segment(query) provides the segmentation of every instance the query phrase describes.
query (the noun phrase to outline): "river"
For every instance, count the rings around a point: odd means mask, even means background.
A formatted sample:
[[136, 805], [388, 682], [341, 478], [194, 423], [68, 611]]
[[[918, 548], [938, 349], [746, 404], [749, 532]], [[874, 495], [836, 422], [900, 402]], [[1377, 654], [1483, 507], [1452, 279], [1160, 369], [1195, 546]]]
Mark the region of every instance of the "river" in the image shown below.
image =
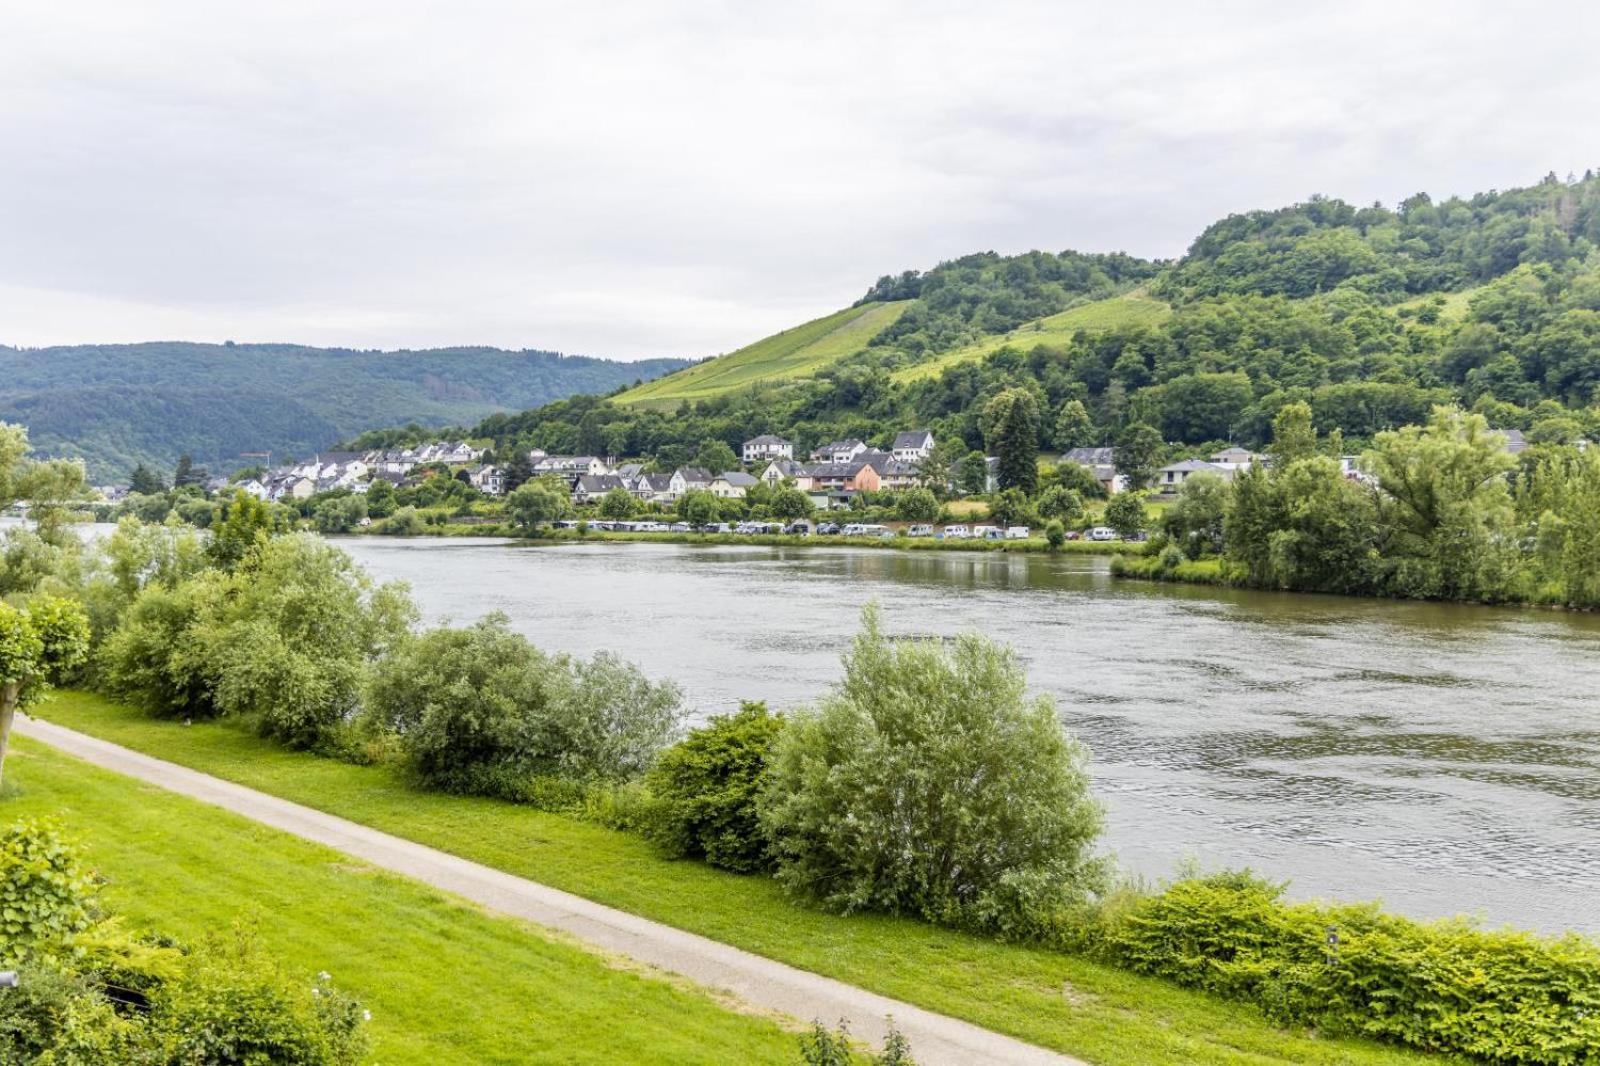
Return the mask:
[[582, 654], [611, 649], [683, 687], [697, 716], [733, 709], [743, 699], [764, 699], [777, 710], [804, 705], [834, 681], [863, 604], [876, 600], [891, 634], [922, 635], [978, 630], [1015, 647], [1035, 688], [1056, 697], [1063, 721], [1093, 749], [1095, 787], [1108, 806], [1107, 842], [1124, 867], [1154, 879], [1171, 875], [1180, 863], [1249, 868], [1291, 882], [1294, 895], [1381, 900], [1419, 918], [1469, 912], [1493, 924], [1600, 932], [1600, 618], [1536, 611], [1173, 587], [1112, 580], [1105, 560], [1089, 557], [607, 543], [542, 547], [478, 540], [347, 538], [341, 543], [376, 577], [408, 580], [427, 619], [463, 622], [496, 610], [544, 648]]

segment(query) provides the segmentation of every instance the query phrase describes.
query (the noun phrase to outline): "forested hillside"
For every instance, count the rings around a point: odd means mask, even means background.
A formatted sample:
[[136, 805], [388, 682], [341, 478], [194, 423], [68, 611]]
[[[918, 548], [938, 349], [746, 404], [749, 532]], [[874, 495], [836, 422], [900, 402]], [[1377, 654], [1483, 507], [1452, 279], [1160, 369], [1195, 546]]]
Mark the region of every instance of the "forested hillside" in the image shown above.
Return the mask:
[[179, 455], [189, 453], [197, 462], [227, 468], [244, 452], [272, 451], [276, 456], [304, 455], [370, 428], [408, 422], [434, 426], [470, 423], [496, 411], [534, 407], [577, 393], [602, 393], [688, 365], [686, 361], [663, 359], [626, 363], [547, 352], [468, 348], [380, 352], [259, 344], [160, 343], [20, 349], [0, 347], [0, 421], [26, 424], [40, 453], [85, 458], [93, 481], [123, 477], [138, 463], [170, 469]]
[[[1522, 428], [1534, 439], [1560, 440], [1600, 433], [1600, 252], [1600, 178], [1548, 178], [1531, 187], [1439, 201], [1419, 193], [1391, 209], [1317, 197], [1291, 207], [1228, 217], [1207, 228], [1176, 263], [1069, 252], [966, 256], [924, 271], [882, 277], [856, 306], [895, 307], [893, 319], [850, 351], [836, 351], [798, 376], [728, 375], [719, 390], [674, 391], [681, 374], [660, 380], [650, 392], [681, 399], [677, 408], [579, 397], [517, 416], [493, 415], [477, 429], [481, 435], [556, 451], [601, 452], [682, 461], [707, 439], [736, 443], [761, 431], [787, 434], [803, 446], [850, 435], [882, 444], [898, 429], [924, 425], [970, 449], [986, 447], [980, 414], [989, 398], [1017, 386], [1032, 393], [1042, 414], [1038, 445], [1045, 450], [1114, 443], [1133, 427], [1154, 426], [1167, 442], [1264, 444], [1276, 411], [1298, 399], [1311, 404], [1318, 429], [1361, 441], [1382, 430], [1425, 420], [1433, 404], [1451, 402], [1479, 410], [1494, 426]], [[714, 381], [719, 360], [688, 373]]]

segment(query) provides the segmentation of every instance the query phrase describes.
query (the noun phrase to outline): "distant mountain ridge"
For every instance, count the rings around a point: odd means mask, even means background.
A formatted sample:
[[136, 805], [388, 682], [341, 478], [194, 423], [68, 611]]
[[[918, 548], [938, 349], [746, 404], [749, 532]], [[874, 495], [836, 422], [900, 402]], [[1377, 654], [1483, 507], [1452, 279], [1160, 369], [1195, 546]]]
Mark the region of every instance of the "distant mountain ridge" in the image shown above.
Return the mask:
[[690, 365], [687, 359], [654, 359], [631, 363], [547, 351], [465, 347], [380, 352], [283, 344], [148, 343], [23, 349], [0, 346], [0, 421], [24, 424], [41, 454], [83, 457], [95, 482], [122, 478], [138, 463], [169, 470], [185, 452], [201, 464], [227, 469], [246, 453], [273, 451], [274, 456], [305, 455], [371, 428], [413, 422], [427, 426], [468, 425], [496, 412], [536, 407], [577, 393], [604, 393]]

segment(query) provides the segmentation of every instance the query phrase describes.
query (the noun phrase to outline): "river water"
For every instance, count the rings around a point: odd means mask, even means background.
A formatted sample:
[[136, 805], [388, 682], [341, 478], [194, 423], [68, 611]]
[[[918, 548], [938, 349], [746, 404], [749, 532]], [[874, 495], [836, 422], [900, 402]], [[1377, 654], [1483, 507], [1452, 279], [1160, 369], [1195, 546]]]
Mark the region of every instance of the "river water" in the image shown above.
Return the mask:
[[834, 681], [863, 604], [877, 601], [890, 633], [923, 635], [979, 630], [1016, 648], [1034, 687], [1055, 696], [1064, 722], [1093, 749], [1095, 786], [1108, 805], [1108, 844], [1125, 867], [1155, 879], [1170, 875], [1181, 862], [1251, 868], [1292, 882], [1295, 895], [1375, 899], [1421, 917], [1471, 912], [1494, 924], [1600, 931], [1600, 618], [1533, 611], [1170, 587], [1112, 580], [1105, 560], [1088, 557], [608, 543], [546, 547], [469, 540], [353, 538], [342, 543], [375, 577], [406, 579], [429, 620], [467, 621], [496, 610], [541, 646], [585, 655], [607, 648], [682, 686], [698, 716], [735, 708], [743, 699], [763, 699], [776, 709], [805, 705]]

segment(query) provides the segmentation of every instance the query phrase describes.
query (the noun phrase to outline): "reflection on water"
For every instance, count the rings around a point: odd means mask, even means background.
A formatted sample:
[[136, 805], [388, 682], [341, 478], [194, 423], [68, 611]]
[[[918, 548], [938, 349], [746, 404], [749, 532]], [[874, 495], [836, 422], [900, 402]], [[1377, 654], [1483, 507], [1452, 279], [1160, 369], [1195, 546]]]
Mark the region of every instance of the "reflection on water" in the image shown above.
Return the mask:
[[975, 628], [1016, 647], [1033, 685], [1057, 697], [1063, 719], [1094, 748], [1096, 785], [1109, 804], [1109, 838], [1126, 866], [1156, 877], [1187, 856], [1291, 879], [1300, 893], [1373, 898], [1420, 915], [1477, 912], [1496, 922], [1600, 932], [1600, 674], [1600, 619], [1535, 611], [1270, 594], [1113, 582], [1102, 559], [991, 554], [600, 544], [531, 549], [502, 543], [359, 539], [345, 544], [376, 576], [408, 579], [429, 618], [464, 621], [497, 609], [543, 646], [584, 654], [610, 648], [683, 685], [700, 714], [726, 710], [751, 697], [785, 708], [809, 702], [833, 680], [863, 604], [876, 600], [894, 634], [950, 634]]

